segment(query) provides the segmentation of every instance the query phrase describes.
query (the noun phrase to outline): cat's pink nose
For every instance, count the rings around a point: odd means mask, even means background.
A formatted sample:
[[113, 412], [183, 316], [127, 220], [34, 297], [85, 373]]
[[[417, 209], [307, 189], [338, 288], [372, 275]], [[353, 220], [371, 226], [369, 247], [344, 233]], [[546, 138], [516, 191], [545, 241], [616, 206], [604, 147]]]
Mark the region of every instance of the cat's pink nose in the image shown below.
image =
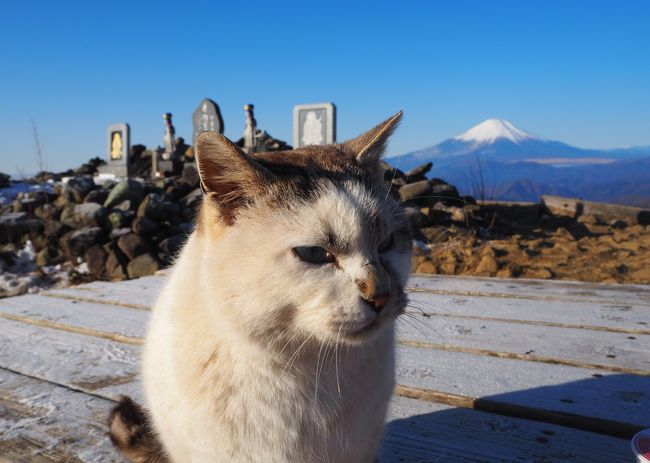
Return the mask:
[[385, 293], [383, 294], [377, 295], [373, 297], [370, 301], [370, 302], [374, 307], [377, 312], [381, 311], [388, 300], [390, 296], [390, 293]]

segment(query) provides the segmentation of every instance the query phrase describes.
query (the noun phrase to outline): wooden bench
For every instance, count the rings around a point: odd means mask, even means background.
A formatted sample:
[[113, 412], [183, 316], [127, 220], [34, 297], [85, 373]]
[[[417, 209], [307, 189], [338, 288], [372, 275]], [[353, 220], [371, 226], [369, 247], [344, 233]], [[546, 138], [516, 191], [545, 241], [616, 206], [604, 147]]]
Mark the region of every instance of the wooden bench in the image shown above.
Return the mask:
[[[629, 438], [637, 431], [650, 426], [650, 287], [525, 280], [415, 276], [410, 281], [411, 308], [398, 324], [397, 384], [380, 453], [382, 462], [571, 461], [630, 462]], [[105, 423], [108, 411], [121, 393], [141, 398], [138, 376], [138, 360], [150, 307], [165, 279], [164, 274], [118, 283], [96, 282], [71, 288], [0, 300], [0, 462], [102, 462], [121, 461], [107, 440]]]

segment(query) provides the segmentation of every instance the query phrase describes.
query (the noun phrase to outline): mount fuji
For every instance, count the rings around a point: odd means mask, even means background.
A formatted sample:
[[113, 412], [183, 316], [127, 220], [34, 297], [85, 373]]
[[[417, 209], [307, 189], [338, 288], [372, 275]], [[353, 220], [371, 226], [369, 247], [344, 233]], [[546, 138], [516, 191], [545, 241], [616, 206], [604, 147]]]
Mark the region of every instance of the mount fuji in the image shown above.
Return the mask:
[[[434, 162], [432, 174], [453, 183], [465, 194], [476, 194], [477, 177], [481, 177], [481, 184], [488, 183], [490, 199], [521, 201], [537, 201], [540, 194], [554, 194], [579, 197], [601, 201], [614, 201], [632, 203], [626, 198], [638, 195], [640, 190], [650, 190], [650, 146], [601, 150], [578, 148], [559, 141], [548, 140], [520, 129], [510, 122], [502, 119], [488, 119], [461, 134], [435, 145], [386, 160], [405, 172], [426, 162]], [[625, 187], [620, 186], [614, 176], [619, 176]], [[641, 194], [650, 201], [650, 191]]]

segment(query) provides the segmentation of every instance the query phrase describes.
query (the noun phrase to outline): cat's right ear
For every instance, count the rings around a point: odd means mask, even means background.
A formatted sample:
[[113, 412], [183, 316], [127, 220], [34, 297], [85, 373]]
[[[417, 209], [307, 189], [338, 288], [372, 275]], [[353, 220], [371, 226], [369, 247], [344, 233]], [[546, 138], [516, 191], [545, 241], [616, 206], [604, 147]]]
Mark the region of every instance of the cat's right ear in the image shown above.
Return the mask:
[[196, 161], [200, 179], [200, 186], [206, 200], [212, 201], [217, 207], [225, 223], [229, 225], [233, 224], [238, 209], [252, 201], [255, 196], [263, 191], [263, 186], [273, 180], [273, 174], [245, 153], [237, 146], [225, 137], [214, 132], [204, 132], [198, 136], [196, 150]]

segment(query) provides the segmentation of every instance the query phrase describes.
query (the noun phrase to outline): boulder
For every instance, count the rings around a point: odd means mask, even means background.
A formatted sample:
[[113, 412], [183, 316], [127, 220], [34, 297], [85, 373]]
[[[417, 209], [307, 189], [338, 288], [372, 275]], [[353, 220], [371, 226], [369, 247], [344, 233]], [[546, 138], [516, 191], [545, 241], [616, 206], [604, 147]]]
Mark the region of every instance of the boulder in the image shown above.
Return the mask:
[[187, 235], [175, 235], [161, 241], [158, 245], [158, 249], [162, 252], [168, 255], [175, 256], [181, 248], [187, 239]]
[[120, 237], [117, 241], [117, 245], [124, 255], [130, 260], [131, 260], [142, 254], [153, 251], [153, 247], [142, 237], [133, 233], [129, 233]]
[[85, 203], [95, 203], [103, 205], [108, 196], [110, 190], [103, 188], [99, 188], [91, 191], [86, 195], [83, 201]]
[[71, 228], [65, 225], [58, 221], [46, 221], [43, 232], [45, 236], [52, 239], [57, 240], [67, 232], [71, 231]]
[[35, 233], [42, 233], [45, 226], [45, 222], [39, 219], [29, 218], [26, 212], [13, 212], [9, 213], [0, 214], [0, 244], [12, 242], [20, 242], [24, 235]]
[[428, 162], [415, 168], [405, 173], [407, 183], [413, 183], [419, 181], [426, 180], [426, 175], [431, 169], [434, 163]]
[[168, 201], [164, 201], [160, 195], [153, 193], [152, 194], [148, 194], [139, 206], [137, 215], [140, 217], [146, 217], [155, 221], [165, 221], [177, 216], [180, 214], [180, 208], [179, 204]]
[[144, 199], [145, 193], [143, 186], [138, 181], [129, 178], [121, 181], [113, 187], [104, 203], [104, 207], [109, 209], [126, 200], [131, 201], [133, 207], [136, 207]]
[[81, 203], [89, 192], [94, 189], [96, 186], [92, 177], [87, 175], [72, 178], [64, 185], [64, 193], [69, 202]]
[[94, 245], [87, 249], [84, 256], [84, 259], [87, 265], [89, 273], [93, 275], [97, 276], [101, 275], [104, 271], [106, 262], [108, 255], [107, 251], [100, 245]]
[[83, 257], [86, 251], [93, 245], [101, 243], [104, 236], [102, 229], [98, 227], [89, 227], [78, 230], [71, 231], [62, 236], [59, 241], [62, 250], [67, 260], [75, 262], [78, 257]]
[[2, 188], [9, 187], [11, 184], [11, 179], [10, 175], [4, 173], [0, 173], [0, 188]]
[[415, 205], [425, 206], [430, 204], [431, 186], [428, 181], [424, 180], [404, 185], [400, 191], [401, 201], [404, 202]]
[[97, 203], [83, 203], [81, 204], [69, 205], [62, 210], [60, 221], [64, 224], [72, 228], [77, 229], [88, 227], [100, 227], [104, 225], [106, 218], [107, 210]]
[[185, 184], [189, 185], [190, 189], [198, 188], [199, 184], [199, 175], [198, 170], [195, 164], [188, 164], [186, 163], [183, 168], [183, 170], [180, 181]]
[[117, 229], [121, 228], [130, 227], [135, 216], [134, 212], [129, 210], [113, 209], [108, 216], [108, 221], [112, 229]]
[[127, 227], [123, 228], [119, 228], [111, 230], [109, 234], [109, 238], [111, 241], [115, 241], [120, 237], [127, 234], [132, 232], [131, 228], [130, 227], [126, 228]]
[[55, 246], [50, 245], [45, 247], [37, 253], [36, 258], [36, 264], [40, 267], [55, 265], [61, 263], [64, 259], [64, 257], [60, 250]]
[[34, 212], [35, 216], [45, 221], [50, 221], [57, 220], [61, 213], [61, 208], [56, 206], [53, 204], [44, 204], [37, 207]]
[[103, 247], [107, 254], [104, 271], [107, 277], [112, 280], [123, 280], [127, 278], [126, 267], [128, 260], [119, 249], [115, 242], [111, 242]]
[[444, 202], [445, 204], [462, 206], [463, 202], [459, 194], [457, 189], [453, 185], [443, 184], [432, 184], [431, 187], [431, 192], [432, 198], [430, 199], [434, 202]]
[[160, 231], [160, 226], [154, 221], [146, 217], [136, 217], [133, 221], [132, 225], [132, 229], [136, 234], [141, 235], [147, 236], [152, 235]]
[[151, 275], [161, 268], [161, 264], [156, 255], [152, 253], [147, 253], [141, 255], [130, 261], [127, 267], [127, 273], [129, 278], [138, 278], [144, 276]]

